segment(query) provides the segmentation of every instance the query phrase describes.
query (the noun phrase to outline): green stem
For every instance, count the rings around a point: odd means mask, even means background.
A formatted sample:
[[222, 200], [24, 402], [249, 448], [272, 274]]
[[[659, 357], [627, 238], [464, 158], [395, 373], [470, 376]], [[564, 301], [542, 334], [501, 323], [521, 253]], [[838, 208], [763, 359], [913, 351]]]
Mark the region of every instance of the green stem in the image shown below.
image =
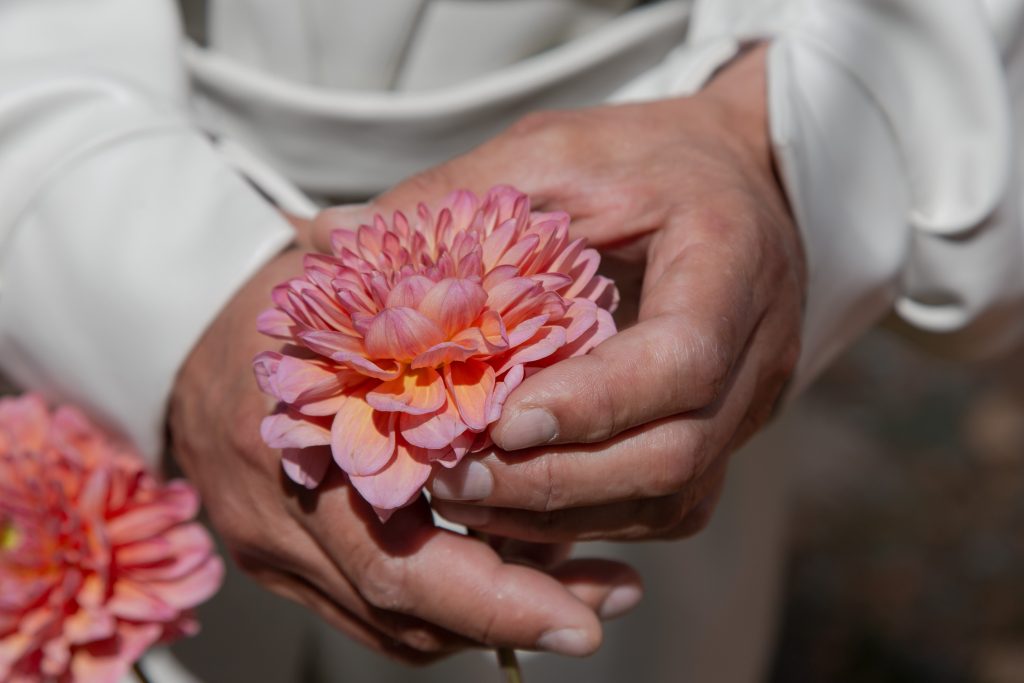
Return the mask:
[[132, 669], [133, 673], [140, 683], [151, 683], [150, 680], [142, 668], [140, 662], [138, 661], [133, 664]]
[[[503, 675], [503, 683], [523, 683], [523, 678], [520, 666], [519, 666], [515, 650], [511, 648], [500, 647], [495, 649], [500, 669]], [[472, 529], [467, 529], [467, 535], [486, 543], [488, 542], [488, 535], [484, 533], [475, 531]]]
[[497, 648], [496, 651], [498, 660], [504, 679], [504, 683], [523, 683], [522, 673], [514, 650], [510, 648]]

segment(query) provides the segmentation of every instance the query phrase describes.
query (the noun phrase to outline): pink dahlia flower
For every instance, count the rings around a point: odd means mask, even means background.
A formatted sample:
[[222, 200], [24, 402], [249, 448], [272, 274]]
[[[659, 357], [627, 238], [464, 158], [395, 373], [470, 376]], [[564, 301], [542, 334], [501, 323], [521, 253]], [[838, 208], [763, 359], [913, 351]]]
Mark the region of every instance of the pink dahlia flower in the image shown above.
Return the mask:
[[0, 399], [0, 680], [12, 683], [47, 681], [86, 683], [116, 683], [151, 644], [198, 631], [188, 610], [212, 595], [219, 586], [224, 569], [204, 528], [188, 522], [198, 511], [197, 495], [182, 481], [161, 485], [145, 471], [138, 455], [108, 440], [77, 411], [63, 407], [51, 415], [40, 397]]
[[305, 276], [278, 286], [273, 292], [274, 307], [259, 316], [258, 329], [287, 343], [282, 352], [263, 353], [253, 361], [261, 389], [281, 401], [277, 412], [263, 420], [262, 436], [271, 447], [283, 449], [283, 467], [291, 479], [312, 489], [321, 482], [332, 458], [382, 518], [415, 499], [435, 465], [449, 467], [489, 445], [488, 426], [498, 419], [507, 396], [531, 372], [568, 357], [583, 354], [616, 332], [610, 313], [618, 299], [613, 282], [597, 274], [599, 253], [568, 237], [569, 216], [564, 213], [532, 213], [527, 196], [509, 187], [496, 187], [481, 200], [467, 190], [451, 194], [436, 214], [422, 204], [413, 220], [396, 211], [390, 224], [379, 215], [372, 224], [332, 233], [333, 255], [306, 255]]

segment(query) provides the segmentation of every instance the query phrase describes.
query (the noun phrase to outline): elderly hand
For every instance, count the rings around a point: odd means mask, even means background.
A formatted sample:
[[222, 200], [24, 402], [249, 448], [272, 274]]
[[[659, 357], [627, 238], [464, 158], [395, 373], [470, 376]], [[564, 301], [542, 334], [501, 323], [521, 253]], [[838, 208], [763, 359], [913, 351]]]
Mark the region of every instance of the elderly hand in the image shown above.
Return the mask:
[[448, 518], [486, 532], [531, 541], [553, 542], [603, 538], [674, 538], [694, 533], [705, 525], [720, 488], [729, 454], [768, 419], [798, 357], [804, 266], [800, 241], [774, 173], [767, 133], [763, 45], [735, 61], [697, 96], [658, 102], [531, 115], [476, 150], [408, 180], [363, 208], [345, 207], [323, 211], [314, 224], [314, 237], [322, 246], [331, 230], [462, 187], [483, 191], [493, 184], [509, 183], [528, 193], [539, 210], [565, 209], [574, 219], [571, 231], [601, 248], [645, 264], [636, 325], [625, 329], [585, 356], [561, 362], [530, 377], [512, 394], [491, 434], [502, 449], [438, 475], [431, 483], [436, 509]]
[[408, 661], [424, 661], [459, 648], [478, 644], [547, 650], [573, 655], [591, 654], [600, 644], [601, 630], [598, 618], [618, 616], [640, 599], [639, 579], [622, 564], [593, 560], [572, 560], [547, 572], [506, 562], [486, 543], [435, 528], [424, 500], [397, 513], [382, 526], [369, 506], [352, 490], [338, 469], [315, 491], [300, 490], [283, 476], [279, 454], [261, 442], [258, 422], [273, 407], [256, 386], [251, 366], [253, 356], [277, 343], [255, 331], [256, 316], [268, 304], [271, 287], [301, 272], [301, 254], [289, 251], [268, 265], [239, 292], [209, 328], [180, 371], [172, 397], [170, 423], [176, 459], [202, 495], [212, 521], [241, 567], [270, 590], [306, 605], [330, 623], [371, 647]]

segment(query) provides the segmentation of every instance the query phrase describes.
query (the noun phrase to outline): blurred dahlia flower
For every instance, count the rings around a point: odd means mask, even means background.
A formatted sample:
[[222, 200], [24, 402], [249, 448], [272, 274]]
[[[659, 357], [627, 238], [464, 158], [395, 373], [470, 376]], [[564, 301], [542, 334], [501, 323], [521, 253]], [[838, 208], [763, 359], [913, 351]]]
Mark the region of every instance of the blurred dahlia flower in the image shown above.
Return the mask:
[[273, 292], [274, 307], [260, 315], [259, 330], [286, 343], [282, 351], [259, 354], [253, 363], [261, 389], [280, 401], [277, 412], [263, 420], [261, 431], [266, 444], [283, 450], [283, 466], [289, 478], [311, 489], [320, 484], [332, 458], [382, 519], [416, 498], [435, 464], [452, 468], [464, 455], [490, 446], [487, 428], [498, 419], [507, 396], [531, 372], [565, 358], [583, 354], [616, 332], [611, 315], [619, 297], [612, 281], [596, 274], [600, 256], [580, 239], [568, 239], [568, 214], [531, 212], [527, 196], [509, 187], [496, 187], [481, 200], [468, 190], [451, 194], [436, 214], [421, 203], [413, 220], [396, 211], [390, 224], [379, 215], [372, 224], [332, 233], [333, 255], [307, 254], [304, 276], [278, 286]]
[[76, 410], [63, 407], [51, 415], [42, 399], [32, 395], [0, 400], [0, 680], [12, 683], [47, 681], [86, 683], [116, 683], [152, 644], [195, 633], [199, 628], [188, 610], [212, 595], [220, 585], [223, 567], [204, 528], [188, 521], [198, 512], [197, 494], [182, 480], [161, 485], [144, 470], [141, 459], [133, 452], [108, 440]]

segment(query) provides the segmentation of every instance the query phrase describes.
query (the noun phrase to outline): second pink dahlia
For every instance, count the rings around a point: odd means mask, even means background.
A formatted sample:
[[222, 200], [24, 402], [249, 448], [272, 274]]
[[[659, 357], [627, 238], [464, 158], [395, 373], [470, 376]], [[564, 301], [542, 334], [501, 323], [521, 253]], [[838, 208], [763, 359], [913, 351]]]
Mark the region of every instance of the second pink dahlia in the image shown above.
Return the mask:
[[278, 412], [264, 419], [261, 434], [270, 447], [283, 449], [283, 467], [290, 478], [311, 489], [319, 485], [332, 458], [382, 518], [415, 499], [436, 464], [451, 468], [467, 454], [490, 446], [488, 427], [498, 419], [507, 396], [531, 372], [568, 357], [584, 354], [616, 331], [610, 314], [619, 299], [612, 281], [596, 274], [600, 256], [581, 239], [570, 240], [568, 214], [531, 212], [528, 196], [508, 187], [496, 187], [481, 200], [467, 190], [453, 193], [435, 213], [422, 203], [412, 220], [396, 211], [390, 223], [378, 215], [373, 224], [334, 232], [332, 255], [307, 254], [304, 275], [274, 289], [274, 307], [260, 315], [259, 330], [286, 343], [281, 352], [262, 353], [253, 361], [260, 388], [280, 401]]

